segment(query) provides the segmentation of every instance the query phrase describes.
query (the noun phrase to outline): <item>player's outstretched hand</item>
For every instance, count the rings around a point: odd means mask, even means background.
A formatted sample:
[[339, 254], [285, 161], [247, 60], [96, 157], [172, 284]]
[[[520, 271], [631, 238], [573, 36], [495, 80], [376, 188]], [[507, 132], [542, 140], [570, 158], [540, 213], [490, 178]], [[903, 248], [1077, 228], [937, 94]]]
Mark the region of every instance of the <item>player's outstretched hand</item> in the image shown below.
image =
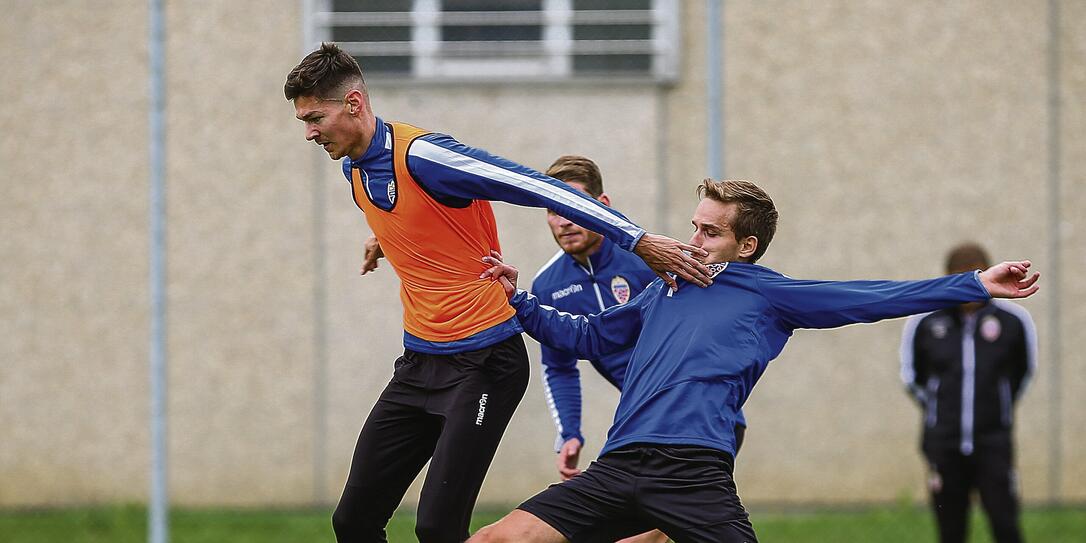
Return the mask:
[[1037, 273], [1029, 275], [1029, 269], [1032, 263], [1028, 260], [1018, 261], [1002, 262], [983, 271], [979, 274], [981, 282], [993, 298], [1023, 298], [1033, 295], [1040, 287], [1036, 284], [1041, 274]]
[[516, 291], [519, 272], [516, 268], [503, 262], [502, 255], [496, 251], [491, 250], [490, 255], [482, 257], [482, 262], [491, 266], [480, 275], [480, 279], [489, 278], [500, 282], [508, 298], [512, 298]]
[[378, 259], [385, 257], [376, 236], [372, 236], [364, 242], [364, 255], [360, 271], [360, 275], [364, 275], [378, 268]]
[[650, 233], [645, 233], [634, 248], [633, 252], [642, 258], [650, 268], [674, 290], [679, 290], [675, 279], [666, 274], [670, 272], [685, 280], [702, 287], [707, 286], [713, 282], [708, 268], [693, 256], [704, 257], [709, 254], [701, 248], [683, 243], [669, 237]]
[[559, 450], [557, 457], [557, 466], [562, 481], [568, 480], [582, 472], [577, 466], [579, 462], [579, 456], [582, 444], [579, 438], [574, 437], [566, 441]]

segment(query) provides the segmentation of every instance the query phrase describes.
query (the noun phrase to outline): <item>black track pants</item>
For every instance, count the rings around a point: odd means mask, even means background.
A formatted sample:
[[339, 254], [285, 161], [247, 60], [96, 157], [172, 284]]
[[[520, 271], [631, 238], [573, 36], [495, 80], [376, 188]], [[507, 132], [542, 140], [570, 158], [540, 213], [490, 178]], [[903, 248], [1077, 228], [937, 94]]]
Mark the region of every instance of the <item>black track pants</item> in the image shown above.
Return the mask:
[[939, 529], [940, 543], [961, 543], [967, 540], [971, 493], [974, 488], [979, 492], [981, 504], [986, 513], [994, 540], [998, 543], [1020, 543], [1022, 539], [1019, 523], [1019, 506], [1013, 462], [1012, 450], [1010, 446], [978, 448], [972, 455], [963, 455], [955, 449], [931, 450], [926, 452], [932, 471], [931, 498]]
[[348, 479], [332, 520], [338, 543], [386, 542], [385, 527], [411, 483], [427, 462], [431, 461], [419, 500], [415, 532], [420, 542], [461, 542], [467, 538], [470, 518], [480, 487], [505, 429], [525, 391], [529, 374], [527, 353], [520, 334], [478, 351], [448, 355], [434, 355], [407, 351], [396, 362], [395, 374], [372, 410], [359, 435]]

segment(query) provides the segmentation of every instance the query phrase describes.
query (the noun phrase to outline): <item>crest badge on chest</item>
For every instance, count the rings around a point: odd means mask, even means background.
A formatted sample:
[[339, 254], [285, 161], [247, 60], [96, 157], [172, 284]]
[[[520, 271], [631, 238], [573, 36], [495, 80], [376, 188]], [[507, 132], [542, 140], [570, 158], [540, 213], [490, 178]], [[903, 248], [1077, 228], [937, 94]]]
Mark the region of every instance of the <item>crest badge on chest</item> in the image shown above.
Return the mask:
[[936, 318], [931, 321], [930, 326], [930, 331], [935, 339], [942, 339], [947, 336], [949, 328], [949, 324], [944, 318]]
[[362, 185], [368, 199], [373, 205], [382, 210], [386, 211], [390, 211], [395, 207], [397, 196], [397, 185], [395, 177], [391, 177], [386, 179], [371, 177], [368, 172], [362, 169], [356, 169], [360, 175], [359, 180]]
[[612, 278], [610, 286], [611, 287], [611, 291], [615, 299], [620, 305], [628, 302], [631, 294], [631, 290], [629, 282], [621, 276], [616, 276]]
[[396, 202], [397, 194], [397, 188], [396, 179], [392, 178], [389, 182], [387, 186], [387, 195], [390, 205], [390, 206], [394, 206]]

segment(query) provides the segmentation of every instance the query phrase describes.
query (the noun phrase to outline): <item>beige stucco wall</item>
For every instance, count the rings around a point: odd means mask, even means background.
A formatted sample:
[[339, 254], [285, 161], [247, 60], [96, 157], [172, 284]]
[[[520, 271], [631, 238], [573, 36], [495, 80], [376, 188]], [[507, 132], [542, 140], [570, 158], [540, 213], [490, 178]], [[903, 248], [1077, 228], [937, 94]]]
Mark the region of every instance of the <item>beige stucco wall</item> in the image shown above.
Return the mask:
[[1063, 477], [1059, 485], [1060, 495], [1067, 499], [1079, 501], [1086, 499], [1086, 421], [1080, 414], [1086, 412], [1086, 359], [1082, 355], [1086, 350], [1086, 336], [1081, 332], [1086, 325], [1086, 307], [1081, 302], [1086, 299], [1086, 284], [1077, 277], [1086, 266], [1086, 224], [1083, 212], [1086, 208], [1086, 98], [1086, 35], [1080, 30], [1086, 19], [1086, 2], [1061, 2], [1061, 39], [1059, 61], [1061, 77], [1059, 84], [1063, 113], [1060, 124], [1062, 179], [1059, 195], [1061, 223], [1059, 237], [1062, 252], [1062, 303], [1060, 307], [1062, 316], [1061, 337], [1062, 368], [1060, 394], [1064, 408], [1061, 413], [1062, 433], [1061, 445]]
[[4, 2], [0, 26], [0, 92], [5, 98], [0, 110], [0, 226], [0, 320], [4, 329], [0, 343], [0, 505], [69, 501], [130, 500], [142, 497], [147, 464], [145, 363], [147, 339], [146, 264], [146, 167], [147, 99], [145, 38], [137, 2], [107, 10], [86, 4]]
[[[356, 275], [366, 228], [335, 165], [302, 139], [302, 129], [280, 93], [283, 77], [300, 57], [301, 23], [297, 4], [270, 11], [247, 2], [171, 3], [168, 9], [170, 490], [177, 504], [290, 504], [334, 501], [345, 477], [354, 441], [401, 348], [397, 283], [386, 264], [374, 275]], [[937, 274], [944, 250], [966, 236], [987, 243], [996, 257], [1030, 257], [1044, 273], [1054, 258], [1048, 250], [1046, 2], [958, 3], [725, 3], [725, 165], [728, 175], [760, 181], [776, 199], [783, 221], [765, 263], [793, 276], [828, 278], [913, 278]], [[0, 126], [9, 136], [0, 141], [0, 323], [0, 506], [139, 501], [147, 494], [147, 67], [145, 2], [119, 0], [105, 5], [5, 2], [0, 28]], [[685, 239], [695, 184], [705, 175], [704, 16], [699, 2], [684, 3], [683, 71], [677, 85], [427, 86], [370, 82], [377, 115], [425, 126], [539, 169], [564, 152], [596, 158], [615, 205], [641, 224]], [[896, 351], [900, 322], [798, 334], [761, 383], [747, 408], [751, 429], [738, 468], [740, 491], [748, 503], [845, 503], [922, 496], [923, 467], [915, 450], [918, 416], [900, 389]], [[1086, 131], [1081, 98], [1086, 92], [1086, 42], [1077, 30], [1086, 20], [1083, 4], [1063, 1], [1062, 238], [1062, 479], [1058, 498], [1086, 498], [1083, 408], [1086, 389], [1082, 360], [1083, 286], [1073, 279], [1086, 254], [1086, 236], [1078, 222], [1086, 205]], [[533, 379], [485, 483], [480, 502], [508, 504], [533, 494], [553, 479], [553, 427], [544, 405], [536, 348], [532, 342]], [[1042, 334], [1042, 369], [1019, 413], [1019, 461], [1026, 500], [1049, 499], [1049, 305], [1056, 290], [1049, 286], [1027, 303]], [[555, 252], [540, 211], [496, 204], [505, 254], [529, 275]], [[618, 395], [586, 366], [583, 373], [588, 461], [600, 446]], [[327, 362], [325, 392], [316, 380], [321, 337]], [[318, 428], [316, 406], [328, 409], [323, 428]], [[320, 315], [315, 295], [327, 293]], [[657, 188], [661, 170], [669, 190]]]
[[311, 484], [313, 325], [312, 209], [307, 153], [296, 143], [291, 108], [280, 95], [285, 72], [298, 52], [299, 12], [291, 9], [258, 10], [244, 3], [172, 3], [168, 12], [169, 119], [170, 247], [171, 393], [171, 488], [180, 501], [190, 503], [299, 503], [308, 500]]
[[[147, 99], [146, 3], [113, 1], [109, 6], [11, 2], [5, 4], [3, 61], [4, 123], [4, 321], [15, 323], [3, 341], [3, 377], [0, 381], [0, 505], [142, 500], [146, 493], [148, 460]], [[167, 14], [169, 279], [170, 491], [182, 503], [305, 502], [311, 481], [309, 452], [312, 345], [310, 216], [304, 152], [291, 137], [289, 106], [276, 94], [298, 51], [299, 13], [288, 9], [254, 18], [249, 5], [215, 3], [171, 4]]]

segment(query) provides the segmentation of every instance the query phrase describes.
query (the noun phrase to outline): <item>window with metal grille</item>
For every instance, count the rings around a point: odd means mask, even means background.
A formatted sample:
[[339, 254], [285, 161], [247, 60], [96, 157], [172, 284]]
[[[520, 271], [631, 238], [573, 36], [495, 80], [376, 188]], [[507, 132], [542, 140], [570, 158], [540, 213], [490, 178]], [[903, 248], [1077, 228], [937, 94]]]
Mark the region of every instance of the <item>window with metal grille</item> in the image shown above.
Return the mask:
[[358, 59], [368, 79], [403, 79], [456, 82], [618, 80], [668, 82], [677, 77], [679, 41], [677, 0], [304, 0], [308, 39], [314, 48], [322, 41], [334, 41]]

